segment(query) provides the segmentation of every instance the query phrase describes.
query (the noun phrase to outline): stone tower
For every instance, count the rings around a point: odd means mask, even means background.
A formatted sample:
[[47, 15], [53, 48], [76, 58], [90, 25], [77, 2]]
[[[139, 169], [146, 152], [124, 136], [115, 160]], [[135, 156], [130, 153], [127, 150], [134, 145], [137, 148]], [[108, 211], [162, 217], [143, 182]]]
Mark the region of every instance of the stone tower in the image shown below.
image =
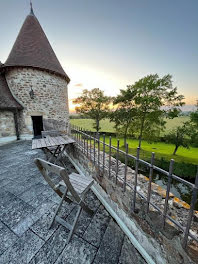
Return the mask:
[[[6, 120], [4, 115], [5, 124], [1, 127], [0, 138], [3, 128], [8, 123], [15, 122], [15, 130], [21, 138], [26, 138], [40, 135], [43, 129], [53, 129], [66, 130], [69, 123], [68, 96], [67, 86], [70, 80], [58, 60], [43, 30], [31, 7], [31, 12], [26, 18], [12, 49], [6, 61], [3, 65], [0, 65], [0, 74], [7, 86], [7, 88], [3, 87], [0, 81], [0, 94], [3, 90], [8, 89], [7, 93], [11, 93], [13, 105], [17, 105], [18, 108], [15, 107], [15, 119]], [[2, 116], [6, 109], [2, 109], [0, 100], [0, 113]], [[12, 136], [13, 132], [7, 129], [7, 136]], [[17, 125], [16, 122], [16, 114], [17, 116]], [[4, 95], [6, 94], [4, 90]]]

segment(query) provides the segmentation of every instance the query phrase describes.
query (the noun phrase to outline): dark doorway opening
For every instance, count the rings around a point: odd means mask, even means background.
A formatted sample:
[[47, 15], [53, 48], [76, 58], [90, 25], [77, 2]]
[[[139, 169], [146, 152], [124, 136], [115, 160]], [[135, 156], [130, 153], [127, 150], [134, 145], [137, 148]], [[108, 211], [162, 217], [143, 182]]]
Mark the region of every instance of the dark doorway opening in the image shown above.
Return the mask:
[[42, 116], [32, 116], [33, 129], [34, 133], [34, 138], [40, 138], [41, 136], [41, 131], [43, 131], [43, 120]]

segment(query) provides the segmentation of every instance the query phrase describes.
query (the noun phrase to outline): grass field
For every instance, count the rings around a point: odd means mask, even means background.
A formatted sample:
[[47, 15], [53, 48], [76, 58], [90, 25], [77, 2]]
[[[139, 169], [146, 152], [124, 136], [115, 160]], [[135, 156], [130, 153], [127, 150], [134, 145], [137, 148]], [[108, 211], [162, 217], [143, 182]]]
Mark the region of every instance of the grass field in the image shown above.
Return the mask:
[[[76, 125], [83, 128], [88, 130], [91, 131], [95, 131], [93, 128], [93, 120], [91, 119], [71, 119], [71, 124]], [[184, 122], [190, 119], [188, 118], [190, 117], [184, 116], [180, 117], [178, 117], [171, 120], [169, 119], [167, 119], [166, 130], [165, 132], [170, 130], [178, 126]], [[114, 123], [109, 121], [109, 119], [105, 119], [100, 122], [101, 130], [103, 132], [108, 132], [112, 133], [115, 132]]]
[[[151, 156], [151, 152], [155, 152], [156, 159], [159, 159], [163, 157], [164, 159], [168, 161], [173, 158], [177, 162], [183, 162], [187, 163], [198, 164], [198, 148], [194, 148], [186, 149], [182, 147], [181, 146], [178, 150], [177, 155], [172, 155], [174, 149], [174, 145], [161, 142], [155, 142], [151, 144], [143, 140], [142, 145], [142, 149], [140, 154], [141, 158], [146, 159], [150, 158]], [[71, 124], [73, 124], [88, 130], [91, 131], [95, 131], [92, 127], [93, 121], [90, 119], [71, 119]], [[179, 117], [172, 120], [167, 120], [166, 131], [168, 131], [176, 127], [189, 119], [188, 117]], [[101, 122], [101, 131], [104, 132], [115, 132], [115, 130], [112, 123], [107, 119]], [[129, 145], [129, 153], [134, 154], [136, 153], [136, 149], [138, 145], [138, 140], [132, 139], [128, 139], [127, 141]], [[115, 147], [117, 143], [117, 138], [113, 136], [112, 141], [112, 143]], [[124, 145], [123, 139], [120, 139], [120, 146]], [[108, 136], [107, 138], [107, 143], [108, 141]]]

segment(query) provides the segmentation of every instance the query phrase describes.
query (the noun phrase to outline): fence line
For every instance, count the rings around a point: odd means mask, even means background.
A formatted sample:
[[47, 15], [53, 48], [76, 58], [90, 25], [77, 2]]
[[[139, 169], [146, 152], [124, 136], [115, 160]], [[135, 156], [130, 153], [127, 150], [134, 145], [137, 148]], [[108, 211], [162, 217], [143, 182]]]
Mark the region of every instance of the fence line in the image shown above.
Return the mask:
[[[115, 183], [117, 184], [118, 179], [123, 182], [123, 190], [125, 193], [127, 185], [133, 192], [133, 196], [131, 208], [132, 212], [136, 212], [136, 199], [138, 194], [146, 203], [146, 208], [147, 214], [149, 211], [149, 207], [152, 206], [159, 212], [161, 213], [162, 217], [163, 228], [165, 228], [165, 224], [167, 219], [177, 226], [184, 233], [183, 244], [183, 248], [187, 248], [188, 238], [189, 237], [198, 242], [198, 238], [193, 235], [190, 230], [191, 224], [193, 219], [193, 215], [197, 198], [198, 190], [198, 165], [197, 168], [197, 172], [195, 182], [195, 184], [189, 182], [176, 175], [173, 174], [174, 166], [174, 162], [173, 158], [170, 162], [169, 171], [166, 171], [154, 165], [155, 153], [153, 152], [151, 156], [151, 161], [150, 163], [141, 159], [140, 158], [140, 149], [138, 146], [136, 156], [132, 155], [128, 153], [128, 143], [125, 147], [125, 151], [120, 150], [120, 143], [117, 139], [117, 147], [112, 146], [112, 140], [109, 136], [109, 143], [110, 144], [106, 143], [105, 135], [103, 135], [103, 141], [100, 140], [100, 134], [98, 133], [83, 131], [83, 129], [72, 125], [71, 128], [71, 135], [75, 138], [76, 142], [82, 150], [83, 154], [84, 154], [93, 161], [94, 165], [98, 167], [98, 174], [99, 176], [103, 175], [106, 169], [108, 173], [108, 178], [115, 177]], [[190, 208], [187, 221], [185, 228], [177, 221], [168, 215], [168, 204], [170, 192], [171, 183], [173, 179], [178, 181], [186, 185], [192, 189], [192, 195]], [[167, 189], [166, 192], [165, 203], [163, 212], [157, 205], [152, 202], [151, 203], [152, 180], [154, 170], [159, 172], [168, 177]], [[137, 190], [138, 175], [139, 169], [139, 164], [142, 164], [149, 168], [149, 180], [148, 184], [147, 197], [146, 197]], [[127, 182], [127, 176], [128, 160], [133, 159], [135, 163], [135, 180], [133, 186]], [[119, 159], [120, 154], [124, 155], [125, 161], [124, 177], [122, 178], [118, 175]], [[114, 172], [111, 168], [112, 150], [114, 150], [116, 154], [116, 171]], [[106, 146], [109, 151], [108, 164], [105, 164]], [[102, 161], [100, 161], [101, 149], [102, 144]], [[97, 146], [97, 162], [96, 159], [96, 144]], [[91, 153], [93, 148], [93, 154]]]

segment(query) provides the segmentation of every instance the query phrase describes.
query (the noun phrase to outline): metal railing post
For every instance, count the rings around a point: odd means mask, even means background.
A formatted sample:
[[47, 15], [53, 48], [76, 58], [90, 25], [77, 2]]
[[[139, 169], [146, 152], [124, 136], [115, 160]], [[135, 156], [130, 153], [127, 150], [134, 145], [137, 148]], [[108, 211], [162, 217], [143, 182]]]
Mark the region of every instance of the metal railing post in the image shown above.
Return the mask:
[[80, 147], [81, 145], [81, 140], [82, 136], [81, 127], [79, 127], [79, 137]]
[[88, 136], [88, 131], [86, 131], [86, 146], [87, 152], [86, 150], [87, 154], [87, 159], [89, 157], [88, 150], [88, 139], [89, 141]]
[[98, 131], [97, 135], [98, 139], [98, 174], [100, 177], [100, 134]]
[[83, 137], [83, 143], [84, 149], [84, 153], [86, 156], [86, 152], [85, 139], [85, 130], [82, 132], [84, 132]]
[[133, 192], [134, 190], [133, 196], [132, 211], [135, 212], [136, 197], [137, 189], [137, 179], [138, 175], [139, 159], [140, 153], [140, 149], [138, 146], [137, 151], [136, 161], [135, 168], [135, 179], [134, 184], [134, 188]]
[[148, 189], [147, 198], [147, 208], [146, 210], [148, 214], [149, 211], [149, 206], [151, 195], [151, 189], [152, 179], [153, 173], [153, 169], [155, 154], [156, 153], [152, 152], [151, 162], [150, 166], [149, 177]]
[[103, 175], [104, 177], [105, 167], [105, 134], [103, 134]]
[[74, 124], [74, 137], [76, 141], [76, 128]]
[[128, 159], [128, 142], [125, 146], [125, 163], [124, 178], [123, 187], [123, 191], [126, 191], [126, 187], [127, 173]]
[[118, 171], [119, 167], [118, 163], [119, 159], [119, 145], [120, 143], [118, 139], [117, 141], [117, 145], [116, 158], [116, 181], [115, 179], [117, 185]]
[[72, 137], [72, 124], [70, 124], [70, 129], [68, 134]]
[[173, 171], [174, 165], [174, 161], [175, 160], [171, 159], [169, 169], [168, 179], [167, 188], [165, 202], [163, 216], [163, 227], [165, 227], [166, 215], [167, 215], [168, 205], [169, 196], [171, 184]]
[[76, 125], [76, 139], [78, 145], [78, 127]]
[[111, 135], [109, 138], [109, 179], [111, 175]]
[[82, 150], [83, 148], [83, 128], [81, 126], [81, 140]]
[[79, 127], [77, 127], [77, 132], [78, 130], [77, 134], [78, 132], [77, 136], [78, 134], [78, 144], [80, 144], [79, 131]]
[[96, 149], [96, 133], [94, 136], [94, 166], [96, 161], [95, 160], [96, 152], [95, 147]]
[[194, 211], [197, 198], [198, 188], [198, 165], [197, 168], [197, 172], [195, 182], [195, 186], [194, 186], [191, 200], [191, 204], [189, 213], [186, 227], [184, 235], [183, 244], [183, 248], [186, 248], [188, 240], [188, 237], [192, 221], [192, 219]]
[[91, 139], [91, 131], [89, 132], [90, 134], [89, 133], [90, 139], [90, 161], [91, 159], [91, 146], [92, 148]]

